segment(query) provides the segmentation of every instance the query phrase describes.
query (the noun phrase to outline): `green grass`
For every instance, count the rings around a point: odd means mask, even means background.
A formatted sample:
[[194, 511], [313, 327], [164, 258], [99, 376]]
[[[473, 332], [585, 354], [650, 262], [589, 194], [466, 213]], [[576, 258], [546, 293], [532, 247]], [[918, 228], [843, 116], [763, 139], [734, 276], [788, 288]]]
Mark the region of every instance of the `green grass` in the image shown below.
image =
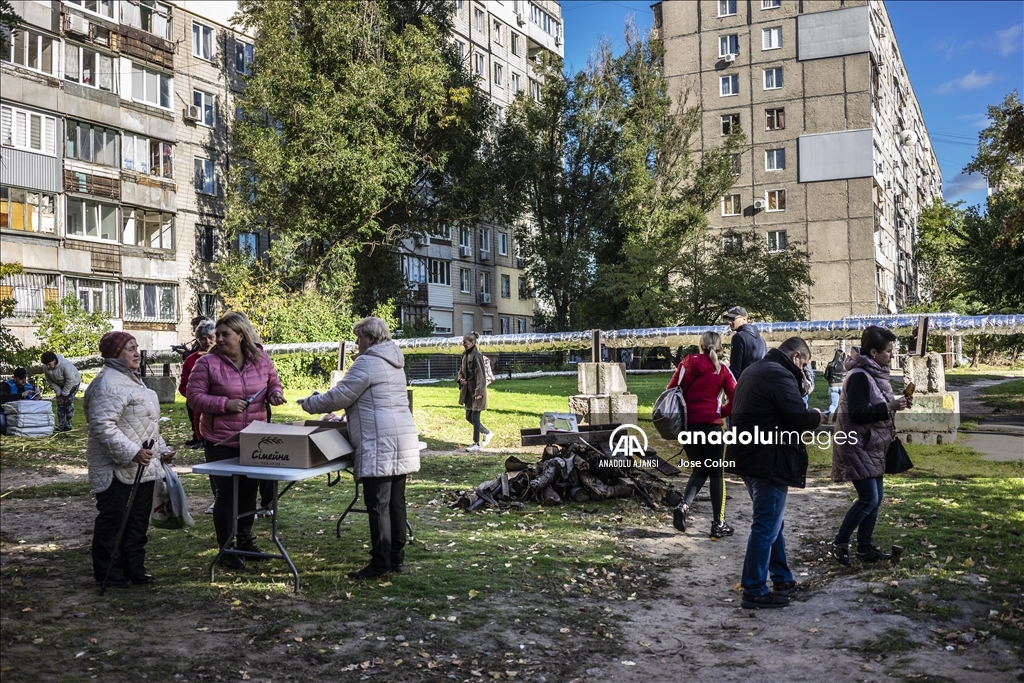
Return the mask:
[[908, 633], [900, 629], [890, 629], [875, 639], [865, 640], [860, 646], [860, 651], [871, 654], [885, 654], [897, 652], [903, 652], [915, 649], [919, 646], [910, 638]]
[[1015, 379], [997, 385], [986, 387], [981, 390], [982, 402], [986, 405], [1010, 412], [1024, 412], [1024, 379]]

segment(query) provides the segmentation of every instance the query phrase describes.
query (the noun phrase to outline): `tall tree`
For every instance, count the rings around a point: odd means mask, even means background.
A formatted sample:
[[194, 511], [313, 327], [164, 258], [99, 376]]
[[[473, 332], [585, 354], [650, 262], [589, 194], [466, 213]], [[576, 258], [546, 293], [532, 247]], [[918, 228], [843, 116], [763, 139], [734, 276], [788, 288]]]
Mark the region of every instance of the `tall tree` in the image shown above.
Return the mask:
[[[255, 35], [255, 57], [233, 133], [234, 146], [228, 224], [233, 231], [251, 231], [255, 225], [269, 229], [274, 246], [270, 257], [289, 288], [340, 286], [361, 301], [378, 301], [390, 292], [377, 281], [370, 293], [358, 294], [363, 282], [354, 276], [354, 263], [383, 257], [396, 259], [396, 245], [405, 237], [479, 215], [481, 190], [474, 181], [481, 172], [477, 153], [489, 127], [490, 107], [462, 66], [449, 35], [451, 3], [441, 0], [340, 0], [328, 3], [311, 0], [241, 0], [235, 22]], [[391, 278], [390, 289], [400, 290], [400, 278]]]
[[21, 18], [15, 11], [9, 0], [0, 0], [0, 29], [7, 29], [5, 30], [0, 30], [0, 52], [7, 54], [10, 47], [9, 40], [9, 35], [16, 30], [21, 23]]

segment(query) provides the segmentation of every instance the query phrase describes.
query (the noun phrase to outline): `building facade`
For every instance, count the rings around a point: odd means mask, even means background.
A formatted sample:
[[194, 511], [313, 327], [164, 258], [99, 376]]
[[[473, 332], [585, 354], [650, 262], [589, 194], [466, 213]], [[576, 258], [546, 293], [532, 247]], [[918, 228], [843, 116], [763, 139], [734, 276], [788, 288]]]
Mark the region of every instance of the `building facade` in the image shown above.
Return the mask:
[[[665, 72], [677, 102], [701, 111], [700, 146], [715, 149], [737, 126], [746, 136], [746, 145], [735, 164], [736, 183], [709, 218], [712, 228], [723, 233], [752, 231], [774, 251], [796, 242], [810, 254], [812, 285], [808, 292], [811, 319], [836, 319], [847, 315], [894, 313], [917, 301], [918, 282], [912, 258], [917, 218], [922, 208], [941, 195], [941, 173], [883, 1], [875, 0], [703, 0], [696, 2], [663, 2], [655, 5], [655, 32], [665, 43]], [[723, 237], [723, 249], [736, 236]]]
[[[0, 236], [3, 263], [20, 262], [26, 271], [0, 282], [0, 296], [16, 299], [15, 317], [5, 322], [26, 345], [36, 345], [32, 320], [47, 302], [74, 294], [86, 310], [102, 312], [116, 328], [132, 331], [144, 349], [165, 349], [191, 333], [187, 321], [197, 313], [215, 314], [209, 267], [218, 252], [216, 233], [224, 215], [222, 179], [228, 152], [228, 126], [233, 116], [233, 94], [239, 91], [252, 56], [252, 43], [223, 24], [189, 11], [189, 2], [167, 3], [156, 0], [24, 0], [11, 3], [23, 22], [0, 61], [2, 124], [0, 131]], [[197, 3], [214, 8], [224, 23], [229, 3]]]
[[[514, 227], [483, 221], [473, 225], [453, 226], [423, 240], [408, 240], [403, 249], [403, 269], [412, 294], [413, 305], [402, 308], [403, 322], [428, 316], [434, 322], [434, 335], [449, 336], [474, 331], [480, 334], [511, 334], [532, 331], [535, 302], [517, 247]], [[533, 69], [542, 50], [563, 56], [561, 7], [553, 0], [455, 0], [454, 39], [466, 66], [477, 78], [478, 87], [489, 96], [500, 118], [518, 95], [540, 98], [540, 83]]]

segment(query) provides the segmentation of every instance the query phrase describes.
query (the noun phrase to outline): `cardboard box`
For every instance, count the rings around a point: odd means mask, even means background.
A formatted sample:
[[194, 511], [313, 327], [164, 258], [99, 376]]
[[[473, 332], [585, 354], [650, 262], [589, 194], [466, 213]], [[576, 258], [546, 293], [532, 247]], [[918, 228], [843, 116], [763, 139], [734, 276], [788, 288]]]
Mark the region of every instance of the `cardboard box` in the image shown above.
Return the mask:
[[240, 451], [240, 465], [292, 468], [312, 468], [351, 454], [354, 450], [342, 430], [335, 427], [311, 426], [301, 426], [260, 422], [254, 422], [239, 433]]

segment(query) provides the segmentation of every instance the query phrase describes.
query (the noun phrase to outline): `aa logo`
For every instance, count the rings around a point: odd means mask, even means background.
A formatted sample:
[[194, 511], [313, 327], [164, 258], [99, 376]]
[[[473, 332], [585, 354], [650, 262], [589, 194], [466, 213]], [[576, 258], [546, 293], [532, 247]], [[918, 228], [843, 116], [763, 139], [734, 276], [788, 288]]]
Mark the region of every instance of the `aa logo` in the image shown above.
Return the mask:
[[642, 459], [646, 457], [646, 452], [648, 445], [648, 438], [645, 432], [636, 425], [624, 424], [616, 428], [609, 437], [609, 446], [612, 457], [624, 456]]

